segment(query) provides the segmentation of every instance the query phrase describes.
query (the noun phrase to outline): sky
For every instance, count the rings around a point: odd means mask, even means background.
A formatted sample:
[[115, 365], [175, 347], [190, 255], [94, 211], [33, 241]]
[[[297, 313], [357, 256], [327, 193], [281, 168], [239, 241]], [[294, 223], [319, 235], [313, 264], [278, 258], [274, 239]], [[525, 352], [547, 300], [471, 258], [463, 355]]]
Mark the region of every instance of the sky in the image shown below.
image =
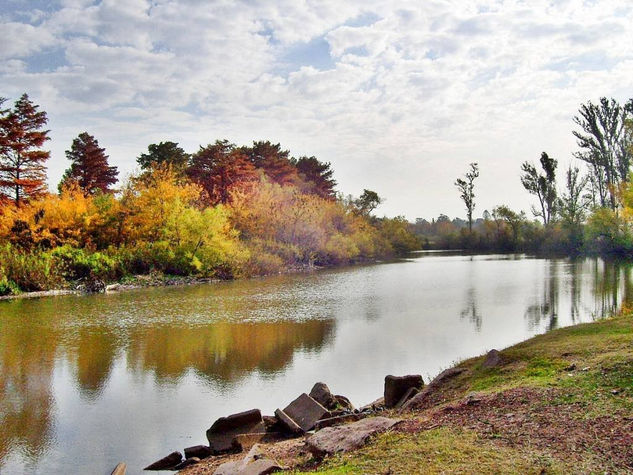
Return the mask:
[[380, 215], [433, 218], [441, 214], [464, 217], [465, 211], [454, 183], [476, 161], [481, 173], [476, 182], [475, 217], [501, 203], [528, 211], [533, 201], [519, 182], [521, 162], [537, 162], [542, 151], [559, 160], [559, 182], [567, 165], [576, 162], [573, 118], [581, 104], [607, 96], [623, 102], [633, 96], [633, 4], [630, 0], [562, 1], [475, 0], [415, 1], [270, 0], [232, 1], [184, 0], [0, 0], [0, 95], [14, 101], [25, 92], [48, 114], [50, 134], [49, 184], [53, 190], [69, 164], [64, 152], [83, 130], [95, 136], [125, 178], [136, 170], [136, 159], [151, 143], [172, 140], [189, 152], [222, 138], [244, 146], [257, 139], [278, 142], [294, 156], [312, 155], [333, 165], [339, 191], [358, 196], [367, 187], [386, 199], [376, 212]]

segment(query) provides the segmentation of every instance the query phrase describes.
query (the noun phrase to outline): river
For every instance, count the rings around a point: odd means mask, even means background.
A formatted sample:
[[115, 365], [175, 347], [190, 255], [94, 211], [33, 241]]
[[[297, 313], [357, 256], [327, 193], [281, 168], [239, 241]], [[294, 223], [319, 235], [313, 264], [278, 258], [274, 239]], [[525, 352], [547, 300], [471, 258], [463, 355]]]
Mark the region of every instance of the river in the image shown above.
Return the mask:
[[429, 252], [396, 262], [186, 287], [150, 288], [102, 295], [53, 297], [0, 302], [0, 473], [109, 473], [120, 460], [128, 463], [128, 473], [139, 473], [142, 467], [172, 451], [206, 442], [205, 431], [217, 417], [257, 407], [268, 415], [320, 381], [325, 381], [335, 393], [348, 396], [358, 407], [381, 396], [385, 374], [422, 374], [426, 380], [459, 360], [510, 345], [554, 328], [590, 321], [630, 307], [633, 297], [630, 264], [595, 259], [544, 259], [518, 255], [468, 255]]

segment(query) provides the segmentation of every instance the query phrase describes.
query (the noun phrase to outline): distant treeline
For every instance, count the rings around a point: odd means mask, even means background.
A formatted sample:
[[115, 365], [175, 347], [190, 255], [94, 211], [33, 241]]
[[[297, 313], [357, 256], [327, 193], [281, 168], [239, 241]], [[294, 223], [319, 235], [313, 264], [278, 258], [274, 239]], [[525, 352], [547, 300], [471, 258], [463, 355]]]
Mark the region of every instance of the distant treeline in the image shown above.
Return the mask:
[[633, 257], [633, 190], [631, 170], [633, 155], [633, 98], [621, 106], [615, 99], [601, 98], [597, 104], [590, 102], [581, 105], [573, 121], [576, 127], [572, 132], [577, 141], [578, 149], [573, 155], [582, 167], [572, 165], [565, 171], [561, 186], [557, 175], [558, 161], [543, 151], [538, 164], [524, 162], [521, 166], [520, 182], [523, 188], [535, 197], [537, 203], [532, 208], [532, 219], [523, 211], [514, 211], [504, 204], [483, 212], [483, 218], [472, 220], [475, 203], [475, 185], [480, 171], [477, 163], [471, 163], [468, 172], [454, 182], [466, 207], [466, 220], [450, 218], [443, 214], [433, 220], [419, 219], [411, 227], [427, 248], [460, 249], [495, 251], [518, 251], [575, 254], [580, 253], [612, 254]]
[[136, 158], [141, 171], [123, 183], [118, 182], [118, 168], [109, 165], [108, 156], [95, 137], [85, 132], [79, 134], [66, 153], [70, 162], [55, 195], [46, 189], [46, 163], [50, 153], [42, 148], [48, 139], [47, 116], [24, 94], [12, 108], [2, 108], [4, 100], [0, 98], [0, 294], [73, 286], [84, 281], [114, 281], [138, 274], [158, 274], [226, 278], [275, 273], [308, 266], [326, 266], [405, 254], [421, 246], [404, 218], [377, 218], [370, 214], [381, 201], [377, 193], [367, 189], [357, 198], [337, 194], [331, 166], [313, 156], [294, 158], [278, 144], [267, 141], [254, 142], [252, 146], [239, 146], [220, 139], [189, 155], [173, 141], [152, 144]]

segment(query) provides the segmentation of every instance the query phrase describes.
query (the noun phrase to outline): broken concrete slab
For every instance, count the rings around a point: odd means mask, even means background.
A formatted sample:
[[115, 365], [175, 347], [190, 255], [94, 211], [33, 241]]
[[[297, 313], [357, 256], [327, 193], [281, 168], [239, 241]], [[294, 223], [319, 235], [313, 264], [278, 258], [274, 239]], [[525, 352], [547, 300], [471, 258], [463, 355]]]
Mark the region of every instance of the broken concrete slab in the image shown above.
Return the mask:
[[366, 405], [362, 406], [358, 409], [359, 412], [374, 411], [378, 409], [381, 409], [385, 407], [385, 402], [384, 397], [382, 397]]
[[209, 446], [202, 445], [198, 445], [190, 447], [184, 449], [184, 455], [185, 459], [193, 457], [197, 457], [201, 459], [208, 457], [213, 454]]
[[235, 450], [233, 443], [235, 436], [241, 434], [266, 432], [266, 428], [259, 409], [253, 409], [217, 419], [211, 427], [207, 430], [206, 435], [209, 442], [209, 446], [213, 454], [218, 454]]
[[410, 399], [416, 395], [419, 391], [416, 387], [412, 387], [407, 390], [407, 391], [393, 408], [397, 409], [401, 407]]
[[311, 397], [305, 393], [302, 393], [299, 397], [290, 403], [283, 411], [290, 418], [305, 432], [313, 429], [317, 421], [329, 415], [329, 411]]
[[179, 451], [175, 451], [170, 454], [151, 464], [144, 468], [144, 470], [166, 470], [170, 469], [179, 464], [182, 460], [182, 455]]
[[357, 421], [367, 416], [368, 414], [354, 413], [352, 414], [347, 414], [329, 418], [318, 420], [315, 426], [315, 430], [317, 431], [327, 427], [338, 425], [345, 423]]
[[181, 470], [189, 466], [194, 465], [200, 462], [201, 459], [197, 457], [190, 457], [178, 464], [179, 465], [174, 466], [172, 470], [176, 471]]
[[365, 444], [370, 436], [384, 431], [392, 427], [401, 420], [379, 417], [371, 417], [350, 424], [333, 427], [324, 428], [308, 438], [306, 442], [308, 450], [316, 457], [321, 457], [339, 452], [347, 452], [359, 448]]
[[422, 389], [424, 383], [421, 375], [415, 375], [397, 376], [389, 375], [385, 377], [384, 388], [384, 392], [385, 406], [388, 408], [393, 408], [400, 400], [405, 393], [412, 387], [418, 389]]
[[281, 409], [277, 409], [275, 412], [275, 415], [279, 421], [285, 432], [296, 435], [299, 435], [304, 433], [303, 429], [291, 418]]

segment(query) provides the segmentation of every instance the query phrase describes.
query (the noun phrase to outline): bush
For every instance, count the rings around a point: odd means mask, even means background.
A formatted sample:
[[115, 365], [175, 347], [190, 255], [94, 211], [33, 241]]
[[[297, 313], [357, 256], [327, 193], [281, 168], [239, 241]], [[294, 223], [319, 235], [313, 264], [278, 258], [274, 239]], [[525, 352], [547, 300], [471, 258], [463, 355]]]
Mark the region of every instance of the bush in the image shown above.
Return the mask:
[[8, 244], [0, 247], [0, 261], [2, 264], [4, 277], [7, 281], [7, 286], [10, 281], [22, 291], [38, 291], [47, 290], [64, 287], [65, 283], [63, 278], [55, 267], [53, 260], [49, 254], [38, 251], [25, 251]]
[[56, 248], [50, 252], [59, 273], [67, 280], [78, 280], [88, 278], [95, 278], [103, 280], [114, 280], [122, 275], [121, 267], [117, 259], [100, 252], [91, 253], [84, 249], [75, 248], [67, 245]]

